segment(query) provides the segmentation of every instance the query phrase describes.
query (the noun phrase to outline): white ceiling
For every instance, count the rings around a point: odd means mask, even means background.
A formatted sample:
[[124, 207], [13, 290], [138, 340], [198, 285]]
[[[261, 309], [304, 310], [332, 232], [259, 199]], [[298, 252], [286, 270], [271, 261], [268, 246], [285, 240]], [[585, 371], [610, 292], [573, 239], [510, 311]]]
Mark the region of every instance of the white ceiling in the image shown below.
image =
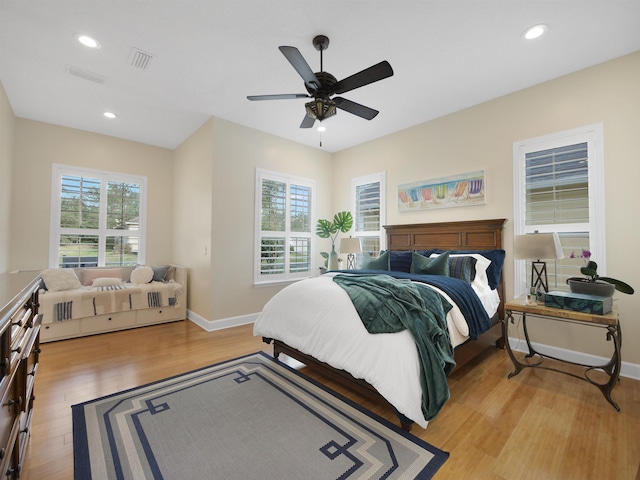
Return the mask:
[[[212, 115], [317, 148], [320, 135], [315, 129], [299, 129], [304, 113], [305, 99], [249, 102], [246, 95], [306, 92], [302, 80], [276, 47], [284, 44], [297, 47], [315, 72], [319, 70], [319, 54], [310, 43], [316, 34], [328, 35], [331, 43], [324, 55], [324, 68], [339, 80], [383, 60], [389, 61], [396, 73], [392, 77], [347, 93], [342, 96], [382, 112], [370, 122], [342, 111], [324, 123], [323, 149], [335, 152], [640, 49], [640, 0], [517, 0], [485, 1], [435, 0], [429, 1], [309, 0], [0, 0], [0, 78], [16, 116], [174, 149]], [[154, 55], [147, 71], [137, 71], [127, 64], [132, 46]], [[546, 36], [528, 43], [520, 36], [526, 28], [541, 22], [549, 26]], [[107, 78], [103, 85], [68, 74], [69, 65]], [[90, 50], [74, 40], [75, 33], [87, 33], [101, 42], [101, 50]], [[101, 115], [105, 110], [116, 112], [119, 118], [110, 121]]]

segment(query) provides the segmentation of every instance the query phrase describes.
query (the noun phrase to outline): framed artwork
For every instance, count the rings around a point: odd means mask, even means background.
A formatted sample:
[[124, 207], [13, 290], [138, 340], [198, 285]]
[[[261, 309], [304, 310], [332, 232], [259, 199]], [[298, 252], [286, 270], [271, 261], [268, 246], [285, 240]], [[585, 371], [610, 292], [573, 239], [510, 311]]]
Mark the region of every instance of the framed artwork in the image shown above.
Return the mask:
[[402, 213], [420, 210], [477, 205], [486, 203], [485, 188], [485, 174], [484, 170], [469, 173], [400, 185], [398, 187], [398, 211]]

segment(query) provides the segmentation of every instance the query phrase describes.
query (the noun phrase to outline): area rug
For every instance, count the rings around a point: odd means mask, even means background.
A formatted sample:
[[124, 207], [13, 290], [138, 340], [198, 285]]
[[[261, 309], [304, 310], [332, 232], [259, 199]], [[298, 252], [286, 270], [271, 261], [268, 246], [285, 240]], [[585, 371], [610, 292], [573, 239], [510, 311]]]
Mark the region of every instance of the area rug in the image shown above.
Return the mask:
[[430, 478], [448, 458], [448, 454], [430, 445], [263, 353], [253, 354], [80, 404], [72, 406], [75, 479], [207, 479], [391, 479]]

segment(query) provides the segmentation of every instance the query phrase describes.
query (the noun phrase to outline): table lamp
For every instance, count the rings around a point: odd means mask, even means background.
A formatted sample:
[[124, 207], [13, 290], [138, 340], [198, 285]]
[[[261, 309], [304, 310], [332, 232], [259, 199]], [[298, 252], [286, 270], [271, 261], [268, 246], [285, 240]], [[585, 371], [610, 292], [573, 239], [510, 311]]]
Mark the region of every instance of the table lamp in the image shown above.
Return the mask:
[[560, 259], [564, 258], [563, 252], [559, 237], [556, 232], [550, 233], [537, 233], [516, 236], [514, 246], [514, 255], [515, 259], [532, 260], [531, 283], [531, 288], [537, 291], [539, 286], [544, 292], [548, 292], [548, 284], [546, 264], [543, 260], [552, 259]]
[[355, 269], [355, 254], [361, 252], [360, 239], [358, 238], [348, 237], [350, 238], [342, 238], [340, 245], [340, 254], [347, 254], [347, 269]]

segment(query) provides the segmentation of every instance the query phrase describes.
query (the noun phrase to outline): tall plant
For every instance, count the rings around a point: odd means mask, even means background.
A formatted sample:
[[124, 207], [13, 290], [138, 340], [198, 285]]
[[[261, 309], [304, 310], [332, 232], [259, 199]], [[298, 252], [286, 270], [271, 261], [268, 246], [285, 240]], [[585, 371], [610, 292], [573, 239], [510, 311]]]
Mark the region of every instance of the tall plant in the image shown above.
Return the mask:
[[325, 266], [329, 266], [333, 269], [337, 268], [337, 265], [332, 266], [328, 265], [331, 256], [335, 256], [337, 262], [337, 255], [335, 251], [335, 240], [340, 232], [345, 233], [351, 229], [353, 225], [353, 218], [351, 212], [347, 211], [343, 211], [335, 214], [332, 221], [324, 219], [319, 219], [316, 226], [316, 234], [321, 238], [331, 238], [332, 249], [330, 253], [325, 252], [321, 252], [321, 254], [325, 260]]

